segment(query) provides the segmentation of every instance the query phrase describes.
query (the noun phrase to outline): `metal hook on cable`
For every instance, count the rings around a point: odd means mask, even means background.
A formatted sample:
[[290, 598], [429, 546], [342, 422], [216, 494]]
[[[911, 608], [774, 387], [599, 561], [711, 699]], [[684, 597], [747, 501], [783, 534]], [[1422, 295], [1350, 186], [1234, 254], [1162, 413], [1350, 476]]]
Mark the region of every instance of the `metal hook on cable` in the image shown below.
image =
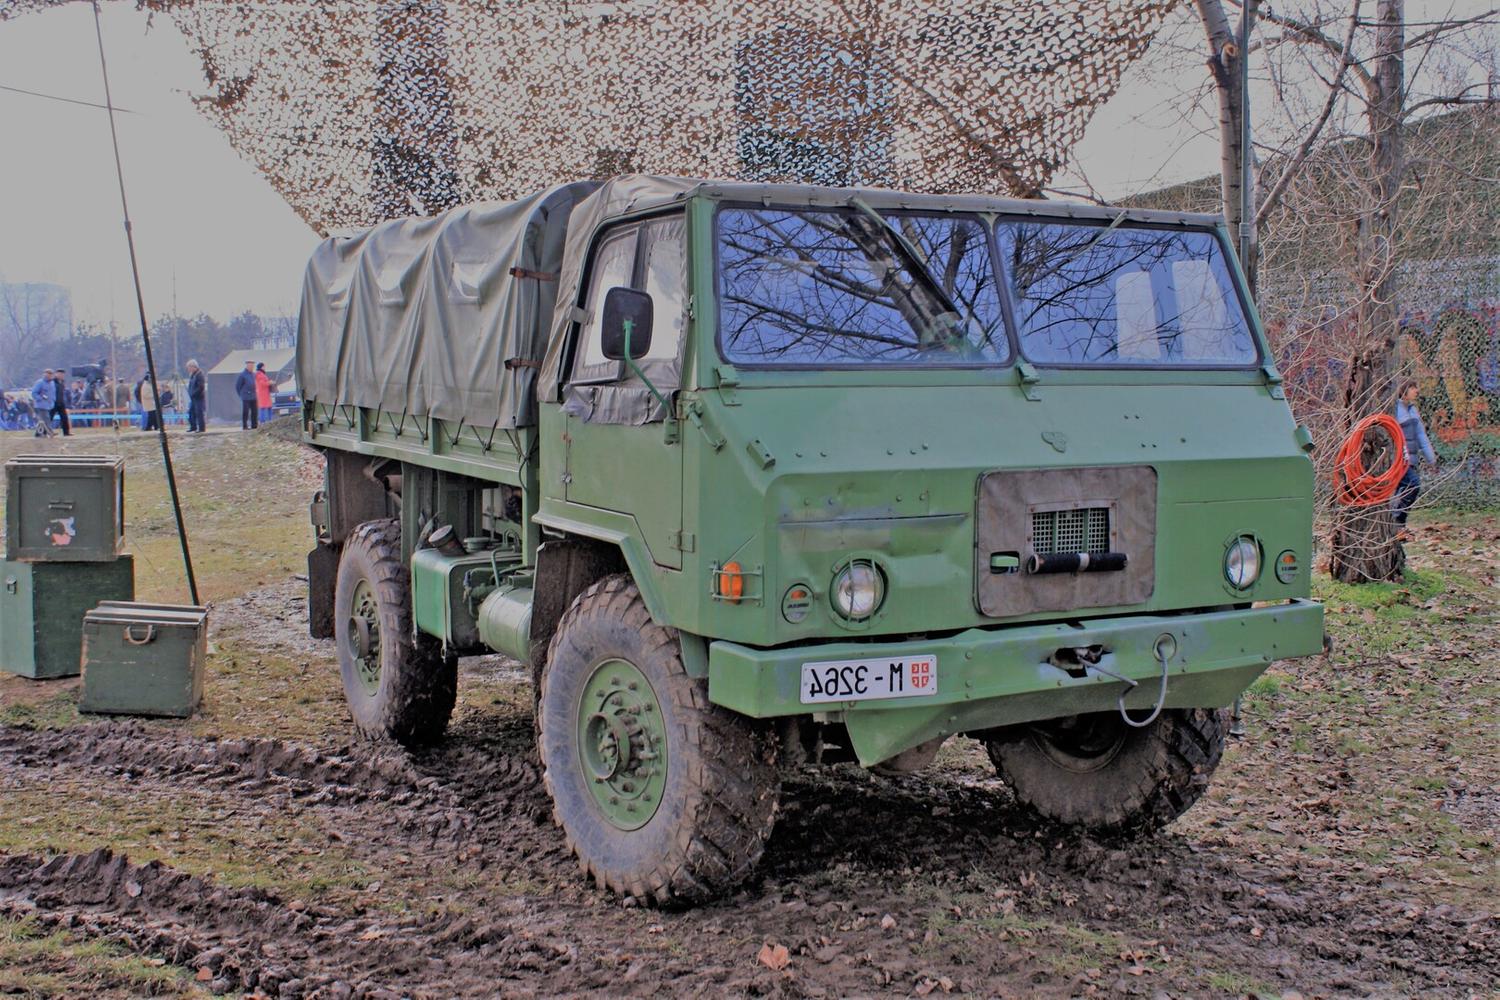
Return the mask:
[[1119, 711], [1125, 723], [1134, 728], [1145, 728], [1155, 721], [1163, 709], [1166, 697], [1168, 676], [1168, 658], [1163, 649], [1163, 645], [1159, 640], [1154, 650], [1161, 665], [1160, 686], [1155, 706], [1147, 718], [1138, 722], [1130, 717], [1124, 703], [1125, 698], [1139, 683], [1132, 680], [1129, 681], [1130, 686], [1120, 694], [1117, 703]]
[[1118, 709], [1125, 723], [1134, 728], [1145, 728], [1155, 721], [1163, 709], [1166, 697], [1168, 676], [1168, 661], [1176, 648], [1176, 640], [1168, 633], [1158, 638], [1152, 649], [1161, 665], [1160, 686], [1156, 702], [1152, 711], [1146, 719], [1138, 722], [1130, 717], [1124, 703], [1125, 699], [1140, 683], [1134, 679], [1123, 675], [1096, 664], [1091, 665], [1089, 669], [1123, 682], [1126, 686], [1119, 696], [1117, 702]]

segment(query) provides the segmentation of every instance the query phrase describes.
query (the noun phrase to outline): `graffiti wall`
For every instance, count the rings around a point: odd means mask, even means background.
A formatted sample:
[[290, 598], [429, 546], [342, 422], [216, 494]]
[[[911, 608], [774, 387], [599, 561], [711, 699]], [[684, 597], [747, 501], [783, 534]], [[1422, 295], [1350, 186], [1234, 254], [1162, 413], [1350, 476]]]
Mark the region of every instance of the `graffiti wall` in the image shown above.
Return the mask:
[[[1410, 304], [1402, 316], [1395, 383], [1413, 380], [1418, 384], [1419, 406], [1439, 460], [1437, 472], [1423, 474], [1429, 499], [1463, 507], [1500, 505], [1500, 258], [1428, 263], [1407, 268], [1402, 275], [1402, 297]], [[1332, 302], [1325, 306], [1270, 318], [1267, 326], [1296, 418], [1311, 428], [1324, 459], [1337, 447], [1344, 421], [1343, 398], [1349, 371], [1349, 345], [1353, 339], [1353, 312], [1345, 304]]]

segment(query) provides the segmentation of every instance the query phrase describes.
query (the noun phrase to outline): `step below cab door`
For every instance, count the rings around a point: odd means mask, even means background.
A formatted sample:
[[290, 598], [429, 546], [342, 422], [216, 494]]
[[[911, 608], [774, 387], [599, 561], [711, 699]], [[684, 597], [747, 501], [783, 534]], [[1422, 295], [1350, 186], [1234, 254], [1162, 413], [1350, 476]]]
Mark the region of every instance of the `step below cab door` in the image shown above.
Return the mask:
[[611, 288], [625, 287], [648, 294], [653, 305], [649, 347], [636, 363], [659, 394], [669, 400], [679, 385], [686, 299], [685, 224], [681, 214], [618, 225], [606, 231], [596, 243], [588, 274], [588, 291], [564, 388], [565, 500], [632, 517], [656, 565], [680, 569], [683, 520], [682, 445], [666, 435], [665, 410], [646, 382], [622, 362], [606, 358], [600, 341], [606, 295]]

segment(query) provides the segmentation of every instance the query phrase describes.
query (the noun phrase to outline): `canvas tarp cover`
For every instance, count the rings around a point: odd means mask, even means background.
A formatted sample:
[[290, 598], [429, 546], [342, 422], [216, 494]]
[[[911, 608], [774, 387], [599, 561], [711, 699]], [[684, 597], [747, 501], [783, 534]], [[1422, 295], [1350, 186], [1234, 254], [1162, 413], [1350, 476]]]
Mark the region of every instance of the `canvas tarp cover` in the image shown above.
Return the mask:
[[554, 188], [515, 202], [487, 202], [464, 206], [433, 217], [394, 220], [355, 234], [324, 240], [310, 259], [304, 285], [297, 349], [297, 378], [308, 401], [379, 409], [392, 415], [429, 416], [485, 427], [520, 427], [535, 424], [534, 379], [547, 347], [570, 213], [597, 184], [581, 182]]

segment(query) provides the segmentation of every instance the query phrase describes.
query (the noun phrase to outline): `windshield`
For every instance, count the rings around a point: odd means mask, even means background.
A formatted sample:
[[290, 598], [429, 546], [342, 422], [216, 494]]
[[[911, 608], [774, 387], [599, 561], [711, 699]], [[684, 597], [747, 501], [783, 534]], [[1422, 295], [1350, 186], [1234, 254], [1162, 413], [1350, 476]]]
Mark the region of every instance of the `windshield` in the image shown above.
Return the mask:
[[1003, 268], [1011, 285], [1020, 350], [1027, 359], [1044, 364], [1168, 367], [1236, 367], [1256, 364], [1259, 355], [1218, 238], [1210, 231], [1028, 221], [999, 223], [996, 234]]
[[[737, 364], [833, 367], [883, 365], [908, 367], [1001, 363], [1009, 356], [987, 234], [977, 218], [958, 216], [888, 215], [914, 253], [915, 262], [883, 226], [857, 211], [836, 211], [724, 208], [718, 213], [720, 344], [724, 359]], [[912, 269], [924, 263], [926, 274]]]

